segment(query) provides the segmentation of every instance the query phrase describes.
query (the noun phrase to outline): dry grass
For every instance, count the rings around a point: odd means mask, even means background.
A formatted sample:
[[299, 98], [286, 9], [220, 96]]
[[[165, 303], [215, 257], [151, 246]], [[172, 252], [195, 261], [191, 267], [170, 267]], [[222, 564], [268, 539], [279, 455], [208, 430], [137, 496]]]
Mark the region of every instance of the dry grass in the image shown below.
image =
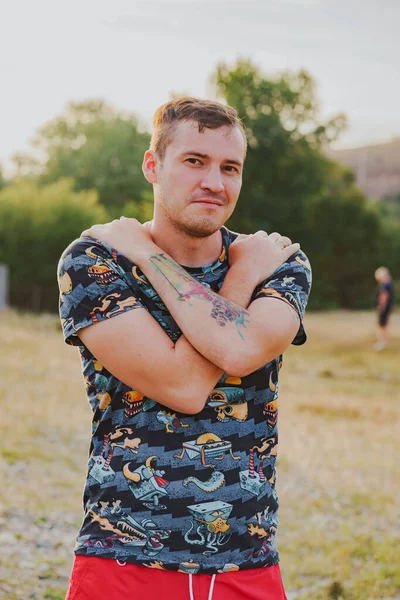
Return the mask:
[[[374, 339], [374, 317], [372, 313], [337, 312], [311, 315], [306, 320], [309, 341], [303, 348], [290, 348], [285, 357], [280, 386], [280, 447], [278, 481], [281, 503], [279, 544], [284, 578], [289, 600], [378, 600], [400, 597], [400, 564], [398, 520], [399, 490], [400, 317], [393, 318], [393, 346], [378, 354], [372, 351]], [[0, 315], [0, 332], [2, 348], [0, 402], [1, 409], [0, 478], [0, 597], [9, 600], [38, 599], [63, 600], [66, 588], [75, 534], [81, 518], [81, 501], [90, 431], [90, 411], [86, 403], [77, 352], [63, 344], [57, 318], [25, 316], [3, 311]]]

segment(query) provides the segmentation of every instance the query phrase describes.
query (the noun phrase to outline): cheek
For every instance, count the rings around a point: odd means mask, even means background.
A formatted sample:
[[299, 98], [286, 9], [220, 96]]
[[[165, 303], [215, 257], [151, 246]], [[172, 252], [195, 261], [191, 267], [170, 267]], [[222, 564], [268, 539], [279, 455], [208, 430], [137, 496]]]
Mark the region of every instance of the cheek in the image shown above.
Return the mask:
[[229, 180], [229, 181], [225, 183], [225, 189], [228, 196], [231, 201], [236, 201], [239, 195], [241, 188], [241, 183], [242, 185], [241, 179], [239, 180]]
[[199, 185], [199, 178], [194, 170], [182, 169], [172, 174], [168, 181], [168, 187], [173, 189], [177, 192], [181, 191], [181, 193], [185, 195], [189, 189], [190, 192], [194, 188]]

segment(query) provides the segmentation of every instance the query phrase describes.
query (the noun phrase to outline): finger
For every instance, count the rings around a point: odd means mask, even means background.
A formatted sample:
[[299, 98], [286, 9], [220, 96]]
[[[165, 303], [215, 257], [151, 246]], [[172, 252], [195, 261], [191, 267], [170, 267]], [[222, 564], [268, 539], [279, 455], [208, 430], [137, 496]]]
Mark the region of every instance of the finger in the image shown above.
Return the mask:
[[287, 258], [288, 258], [295, 253], [300, 249], [300, 244], [298, 243], [294, 243], [282, 249], [282, 251], [286, 257]]
[[235, 239], [234, 241], [236, 242], [239, 241], [246, 239], [249, 237], [247, 234], [239, 234]]
[[274, 242], [282, 237], [281, 236], [278, 232], [273, 232], [268, 236], [270, 240]]
[[286, 236], [282, 236], [281, 238], [283, 242], [285, 247], [286, 247], [292, 244], [292, 243], [291, 239]]
[[81, 233], [81, 237], [93, 237], [94, 233], [94, 228], [97, 226], [91, 226], [91, 227], [85, 230]]
[[267, 232], [264, 231], [264, 230], [260, 230], [258, 231], [253, 235], [260, 237], [269, 237], [267, 233]]
[[97, 232], [98, 232], [101, 227], [104, 227], [104, 225], [103, 225], [95, 224], [97, 225], [93, 225], [89, 228], [85, 230], [81, 233], [81, 237], [95, 237], [96, 233]]

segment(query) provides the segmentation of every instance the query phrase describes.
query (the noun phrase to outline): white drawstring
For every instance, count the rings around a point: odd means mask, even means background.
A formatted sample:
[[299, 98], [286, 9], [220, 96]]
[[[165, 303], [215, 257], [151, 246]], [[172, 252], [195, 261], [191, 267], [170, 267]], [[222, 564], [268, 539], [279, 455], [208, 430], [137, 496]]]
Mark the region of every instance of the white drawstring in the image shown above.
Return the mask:
[[213, 574], [212, 577], [210, 585], [209, 592], [208, 600], [212, 600], [214, 586], [216, 575], [217, 574]]
[[189, 584], [190, 600], [196, 600], [194, 599], [193, 588], [193, 582], [192, 573], [189, 573]]
[[[193, 577], [192, 573], [189, 573], [189, 584], [190, 600], [195, 600], [193, 590]], [[213, 574], [211, 580], [209, 591], [208, 600], [212, 600], [214, 586], [215, 582], [216, 574]]]

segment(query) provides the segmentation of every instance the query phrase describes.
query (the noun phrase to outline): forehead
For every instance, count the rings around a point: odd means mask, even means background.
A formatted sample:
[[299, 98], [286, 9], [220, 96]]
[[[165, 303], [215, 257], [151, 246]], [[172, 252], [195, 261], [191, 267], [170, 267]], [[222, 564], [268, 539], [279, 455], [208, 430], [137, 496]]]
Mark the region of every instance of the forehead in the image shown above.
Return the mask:
[[214, 129], [204, 128], [202, 132], [199, 132], [198, 123], [194, 121], [181, 121], [175, 125], [170, 144], [167, 146], [166, 153], [175, 156], [192, 152], [196, 152], [207, 155], [213, 158], [221, 160], [235, 160], [243, 163], [245, 152], [245, 143], [242, 131], [238, 126], [233, 127], [225, 126]]

